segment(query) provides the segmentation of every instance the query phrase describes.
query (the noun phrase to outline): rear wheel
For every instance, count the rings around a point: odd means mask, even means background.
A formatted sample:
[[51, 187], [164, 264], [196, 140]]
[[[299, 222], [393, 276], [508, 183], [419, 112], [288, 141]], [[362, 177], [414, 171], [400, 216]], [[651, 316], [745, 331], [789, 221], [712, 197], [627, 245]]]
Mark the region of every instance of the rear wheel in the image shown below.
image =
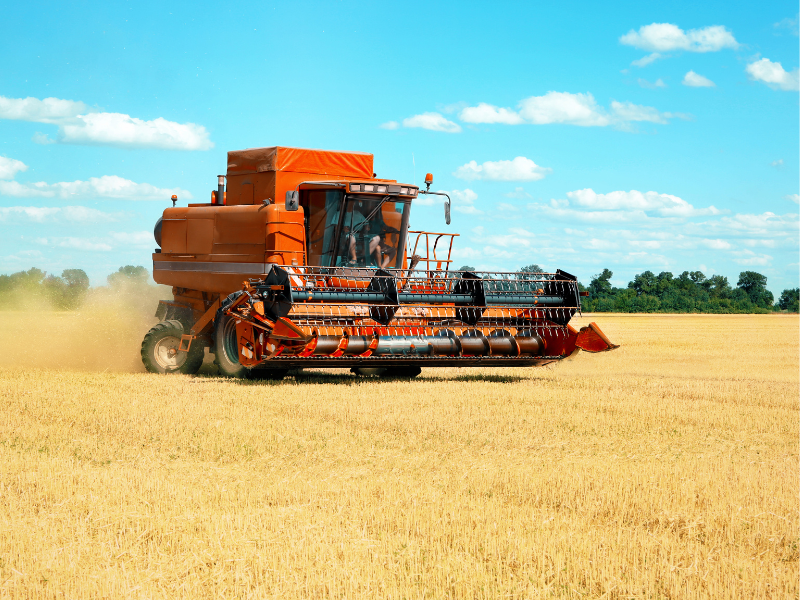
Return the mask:
[[178, 320], [162, 321], [154, 326], [144, 337], [141, 348], [142, 361], [148, 372], [161, 374], [170, 373], [196, 374], [202, 364], [204, 355], [203, 346], [194, 342], [188, 352], [182, 352], [178, 350], [182, 336], [184, 332], [183, 326]]

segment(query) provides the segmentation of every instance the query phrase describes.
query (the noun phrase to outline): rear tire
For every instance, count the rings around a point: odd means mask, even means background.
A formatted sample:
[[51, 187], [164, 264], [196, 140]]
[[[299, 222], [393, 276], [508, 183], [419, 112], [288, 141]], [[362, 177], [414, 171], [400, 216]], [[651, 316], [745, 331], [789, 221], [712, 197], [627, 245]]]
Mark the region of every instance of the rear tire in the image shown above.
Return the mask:
[[176, 320], [158, 322], [144, 337], [141, 348], [141, 355], [142, 361], [147, 371], [162, 374], [172, 373], [195, 374], [201, 367], [204, 356], [203, 346], [194, 342], [188, 352], [179, 352], [178, 348], [184, 331], [183, 325]]

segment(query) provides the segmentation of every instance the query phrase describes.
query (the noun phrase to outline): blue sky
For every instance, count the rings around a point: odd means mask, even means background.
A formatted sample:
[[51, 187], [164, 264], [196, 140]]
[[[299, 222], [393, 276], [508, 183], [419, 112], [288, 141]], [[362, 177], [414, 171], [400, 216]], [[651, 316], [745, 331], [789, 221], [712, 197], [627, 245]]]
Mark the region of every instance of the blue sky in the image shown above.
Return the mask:
[[378, 176], [420, 184], [426, 172], [434, 173], [434, 189], [453, 192], [453, 224], [445, 226], [440, 205], [416, 203], [410, 216], [412, 228], [458, 232], [455, 262], [492, 270], [512, 270], [531, 263], [576, 273], [584, 282], [607, 266], [615, 272], [614, 282], [622, 285], [642, 270], [726, 274], [734, 285], [742, 269], [766, 274], [773, 292], [798, 285], [798, 26], [796, 2], [614, 3], [406, 3], [308, 2], [232, 5], [168, 2], [18, 4], [5, 10], [0, 86], [0, 273], [36, 267], [58, 274], [64, 268], [85, 268], [96, 285], [122, 264], [151, 265], [152, 226], [174, 192], [184, 201], [206, 201], [225, 167], [227, 150], [279, 145], [373, 152]]

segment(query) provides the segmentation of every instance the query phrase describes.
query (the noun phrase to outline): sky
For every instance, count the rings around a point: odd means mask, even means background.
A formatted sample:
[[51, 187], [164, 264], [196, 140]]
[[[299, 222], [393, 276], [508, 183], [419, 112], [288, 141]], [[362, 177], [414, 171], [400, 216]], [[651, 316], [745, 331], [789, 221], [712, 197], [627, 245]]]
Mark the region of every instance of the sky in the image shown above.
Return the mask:
[[373, 152], [377, 176], [422, 185], [426, 172], [434, 173], [433, 188], [453, 197], [453, 220], [446, 226], [441, 202], [422, 197], [411, 208], [411, 228], [459, 233], [453, 249], [454, 265], [508, 271], [533, 263], [576, 274], [584, 283], [607, 267], [614, 272], [612, 282], [623, 287], [636, 273], [686, 270], [725, 275], [734, 286], [742, 270], [766, 274], [772, 292], [798, 286], [799, 115], [798, 96], [798, 7], [796, 2], [547, 2], [296, 2], [236, 4], [137, 2], [18, 3], [5, 8], [0, 50], [0, 274], [37, 267], [55, 275], [68, 268], [83, 268], [96, 286], [125, 263], [152, 267], [153, 226], [174, 193], [181, 203], [208, 201], [229, 150], [276, 145]]

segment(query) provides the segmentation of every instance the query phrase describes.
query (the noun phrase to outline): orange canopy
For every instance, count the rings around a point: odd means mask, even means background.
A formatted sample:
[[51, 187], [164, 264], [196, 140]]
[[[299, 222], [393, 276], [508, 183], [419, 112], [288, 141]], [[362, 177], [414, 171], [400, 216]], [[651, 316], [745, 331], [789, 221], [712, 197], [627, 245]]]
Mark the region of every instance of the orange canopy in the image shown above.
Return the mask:
[[227, 174], [231, 176], [276, 171], [307, 173], [360, 178], [373, 178], [373, 155], [369, 153], [333, 151], [284, 147], [267, 147], [228, 152]]

